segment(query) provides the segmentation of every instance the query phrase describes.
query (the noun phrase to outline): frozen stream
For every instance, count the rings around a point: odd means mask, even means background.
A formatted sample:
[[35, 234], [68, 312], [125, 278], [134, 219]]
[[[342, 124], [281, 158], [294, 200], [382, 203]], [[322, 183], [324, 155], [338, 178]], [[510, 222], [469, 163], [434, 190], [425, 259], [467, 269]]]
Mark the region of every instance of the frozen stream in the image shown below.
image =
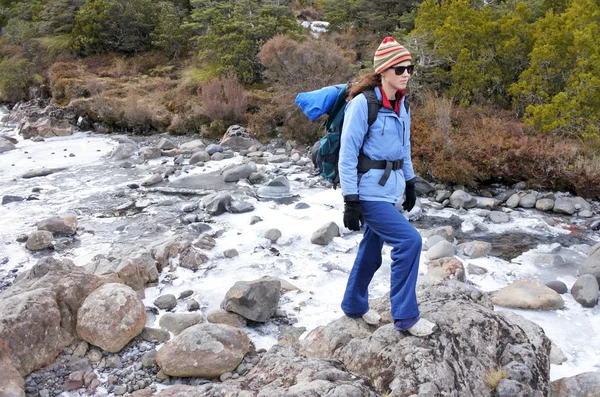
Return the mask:
[[[15, 238], [33, 231], [37, 222], [52, 216], [77, 215], [81, 230], [77, 238], [58, 242], [54, 255], [71, 259], [78, 265], [86, 265], [96, 254], [127, 255], [145, 250], [151, 244], [190, 228], [181, 222], [183, 205], [201, 200], [199, 196], [168, 195], [143, 189], [131, 189], [127, 185], [140, 182], [165, 161], [172, 165], [173, 159], [164, 157], [130, 168], [124, 168], [106, 157], [118, 143], [110, 137], [81, 132], [69, 137], [48, 139], [43, 142], [23, 141], [11, 127], [0, 125], [0, 133], [19, 139], [17, 149], [0, 154], [0, 189], [2, 196], [15, 195], [32, 199], [0, 206], [0, 237], [4, 243], [0, 245], [0, 285], [11, 282], [15, 274], [31, 267], [44, 253], [31, 253]], [[282, 309], [297, 322], [293, 325], [309, 330], [342, 316], [339, 304], [361, 235], [346, 233], [325, 247], [310, 244], [311, 234], [323, 224], [332, 220], [341, 225], [343, 204], [338, 190], [304, 187], [304, 181], [313, 177], [305, 173], [287, 175], [298, 198], [288, 203], [258, 200], [251, 195], [243, 198], [255, 206], [255, 211], [244, 214], [226, 214], [214, 218], [211, 225], [218, 235], [215, 248], [209, 252], [212, 270], [195, 272], [179, 267], [173, 272], [163, 271], [159, 285], [146, 290], [145, 305], [150, 306], [159, 295], [171, 293], [177, 296], [185, 290], [192, 290], [204, 313], [218, 308], [227, 290], [238, 280], [250, 280], [269, 275], [288, 280], [302, 292], [288, 292], [282, 299]], [[590, 232], [571, 233], [569, 226], [576, 218], [561, 217], [552, 226], [544, 219], [549, 216], [536, 211], [520, 211], [509, 224], [492, 225], [474, 211], [434, 210], [422, 199], [427, 216], [427, 226], [443, 225], [453, 218], [462, 220], [461, 238], [505, 244], [511, 235], [533, 237], [511, 258], [502, 255], [465, 261], [488, 269], [488, 273], [482, 276], [469, 275], [468, 279], [484, 291], [492, 291], [526, 276], [542, 281], [561, 280], [570, 288], [576, 279], [578, 265], [587, 255], [587, 251], [600, 237]], [[551, 340], [563, 350], [569, 361], [551, 368], [552, 380], [600, 369], [600, 308], [585, 309], [565, 293], [565, 309], [557, 311], [516, 311], [544, 328]], [[269, 323], [247, 330], [257, 347], [269, 347], [277, 341], [277, 325]], [[559, 253], [567, 264], [559, 269], [536, 265], [533, 259], [537, 253], [545, 253], [556, 241], [563, 246]], [[389, 247], [384, 247], [384, 263], [374, 280], [370, 291], [373, 298], [385, 294], [389, 287]], [[187, 175], [213, 172], [233, 162], [241, 162], [242, 157], [231, 158], [191, 169]], [[65, 169], [43, 177], [22, 180], [23, 173], [44, 167]], [[277, 228], [283, 233], [279, 241], [271, 246], [261, 235], [269, 228]], [[488, 230], [477, 234], [464, 225], [484, 224]], [[234, 247], [241, 255], [228, 259], [221, 252]], [[253, 189], [242, 182], [236, 188], [239, 194]], [[157, 326], [161, 314], [149, 318], [148, 326]], [[251, 216], [260, 216], [264, 221], [250, 226]], [[307, 203], [309, 208], [295, 209], [297, 202]], [[338, 270], [331, 270], [332, 266], [322, 266], [327, 262], [337, 266]], [[422, 259], [421, 274], [425, 274], [426, 268]], [[184, 303], [174, 310], [185, 311]], [[425, 224], [417, 222], [416, 226], [421, 229]]]

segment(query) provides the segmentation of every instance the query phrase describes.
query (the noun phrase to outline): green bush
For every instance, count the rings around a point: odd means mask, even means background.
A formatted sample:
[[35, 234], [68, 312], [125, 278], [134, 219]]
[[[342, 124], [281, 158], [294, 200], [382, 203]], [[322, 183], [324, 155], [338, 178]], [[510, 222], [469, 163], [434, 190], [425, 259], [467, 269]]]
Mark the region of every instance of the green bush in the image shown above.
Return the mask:
[[37, 83], [38, 85], [41, 81], [41, 76], [37, 75], [33, 63], [25, 59], [18, 59], [13, 58], [0, 61], [0, 100], [12, 103], [27, 99], [29, 87]]
[[160, 10], [157, 3], [151, 0], [97, 0], [88, 2], [80, 8], [75, 18], [75, 25], [72, 32], [74, 50], [86, 55], [111, 51], [126, 53], [137, 53], [147, 51], [151, 45], [151, 34], [155, 28]]

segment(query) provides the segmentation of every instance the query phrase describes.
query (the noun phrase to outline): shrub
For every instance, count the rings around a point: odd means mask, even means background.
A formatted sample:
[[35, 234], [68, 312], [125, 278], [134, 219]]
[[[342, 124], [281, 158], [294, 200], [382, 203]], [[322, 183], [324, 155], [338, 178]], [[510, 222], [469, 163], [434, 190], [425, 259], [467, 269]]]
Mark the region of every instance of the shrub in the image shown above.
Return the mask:
[[8, 102], [17, 102], [28, 98], [29, 87], [37, 83], [41, 83], [41, 77], [35, 73], [35, 67], [31, 62], [25, 59], [13, 58], [5, 59], [0, 62], [0, 100]]
[[231, 123], [243, 123], [245, 120], [245, 116], [248, 106], [248, 100], [246, 91], [234, 74], [228, 74], [221, 78], [214, 78], [208, 82], [201, 85], [199, 92], [203, 114], [213, 120], [222, 120]]
[[[559, 190], [567, 190], [587, 198], [597, 197], [600, 192], [600, 167], [597, 160], [598, 142], [581, 142], [562, 139], [552, 136], [537, 136], [521, 122], [515, 119], [506, 112], [496, 111], [496, 115], [486, 114], [486, 110], [471, 108], [465, 109], [454, 107], [451, 112], [450, 131], [443, 131], [442, 127], [447, 125], [447, 121], [441, 124], [435, 116], [443, 105], [444, 99], [431, 96], [423, 106], [412, 106], [413, 119], [411, 126], [412, 157], [416, 170], [423, 176], [451, 184], [463, 184], [473, 186], [496, 182], [510, 184], [525, 180], [531, 188]], [[447, 115], [447, 110], [441, 113]]]

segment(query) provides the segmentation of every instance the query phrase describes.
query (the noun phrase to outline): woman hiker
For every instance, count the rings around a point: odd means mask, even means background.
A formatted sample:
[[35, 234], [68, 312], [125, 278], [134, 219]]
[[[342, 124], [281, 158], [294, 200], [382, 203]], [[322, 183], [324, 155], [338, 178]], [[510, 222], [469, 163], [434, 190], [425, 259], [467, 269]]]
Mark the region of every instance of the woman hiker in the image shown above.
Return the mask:
[[[395, 328], [419, 336], [428, 336], [438, 328], [434, 323], [420, 317], [416, 297], [416, 286], [422, 240], [418, 232], [405, 218], [395, 206], [406, 192], [403, 208], [409, 212], [416, 204], [415, 180], [410, 151], [410, 116], [403, 104], [405, 97], [405, 89], [414, 67], [409, 51], [391, 37], [385, 37], [374, 55], [374, 72], [364, 77], [350, 88], [341, 137], [339, 168], [340, 182], [345, 203], [344, 226], [357, 232], [364, 223], [364, 233], [346, 288], [341, 308], [348, 317], [362, 318], [369, 324], [377, 324], [380, 320], [380, 315], [368, 307], [368, 287], [375, 273], [382, 264], [382, 249], [384, 242], [391, 246], [391, 311]], [[365, 94], [361, 95], [364, 90], [373, 90], [382, 106], [374, 123], [368, 127], [368, 102]]]

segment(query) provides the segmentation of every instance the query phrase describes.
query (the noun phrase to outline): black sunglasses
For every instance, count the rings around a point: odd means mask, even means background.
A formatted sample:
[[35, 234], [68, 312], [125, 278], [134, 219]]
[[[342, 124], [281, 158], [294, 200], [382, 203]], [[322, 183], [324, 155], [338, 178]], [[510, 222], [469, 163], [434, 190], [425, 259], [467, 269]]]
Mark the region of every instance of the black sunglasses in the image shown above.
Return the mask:
[[415, 64], [410, 64], [412, 65], [404, 66], [399, 66], [391, 67], [395, 72], [396, 75], [403, 75], [406, 70], [410, 76], [413, 73]]

